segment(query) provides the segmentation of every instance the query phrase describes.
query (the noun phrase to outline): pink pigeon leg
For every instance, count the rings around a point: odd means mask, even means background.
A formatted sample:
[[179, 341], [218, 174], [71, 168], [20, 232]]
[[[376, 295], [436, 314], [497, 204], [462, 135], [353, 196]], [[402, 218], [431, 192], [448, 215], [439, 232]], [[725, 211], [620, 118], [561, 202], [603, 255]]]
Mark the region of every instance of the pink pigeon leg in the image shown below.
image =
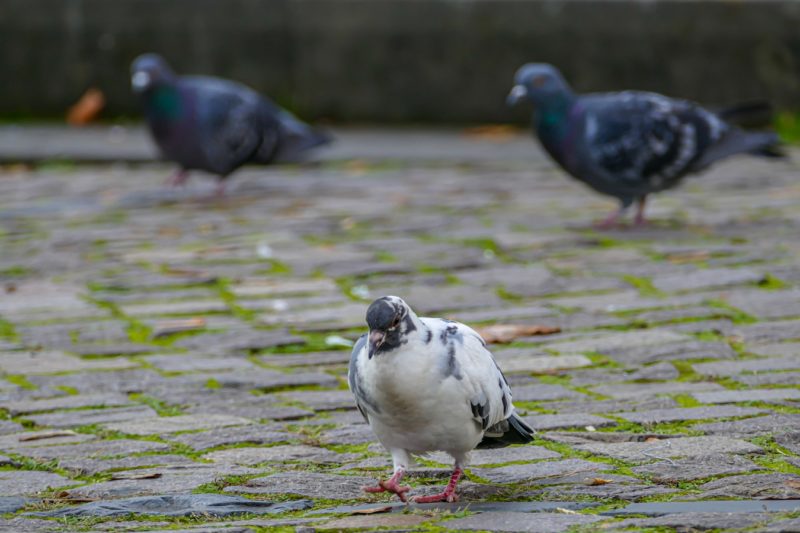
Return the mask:
[[216, 186], [214, 195], [218, 198], [221, 198], [225, 196], [226, 186], [225, 178], [224, 177], [219, 179]]
[[620, 220], [626, 209], [626, 206], [621, 206], [618, 210], [614, 211], [607, 217], [603, 220], [595, 224], [595, 227], [599, 229], [609, 229], [618, 224]]
[[406, 502], [407, 500], [405, 494], [410, 490], [410, 486], [400, 486], [399, 483], [405, 473], [405, 469], [397, 469], [389, 480], [385, 481], [379, 481], [377, 486], [368, 486], [362, 487], [363, 492], [371, 493], [390, 492], [397, 495], [402, 502]]
[[169, 177], [167, 181], [167, 185], [171, 187], [176, 187], [184, 185], [188, 179], [189, 175], [189, 171], [182, 169], [178, 169]]
[[638, 202], [636, 214], [634, 220], [635, 225], [640, 226], [646, 225], [647, 221], [644, 214], [646, 203], [647, 196], [645, 195], [640, 198]]
[[456, 485], [463, 475], [463, 470], [457, 466], [452, 474], [449, 482], [444, 491], [438, 494], [427, 496], [418, 496], [414, 498], [414, 503], [425, 503], [442, 502], [444, 501], [450, 503], [458, 501], [458, 496], [456, 493]]

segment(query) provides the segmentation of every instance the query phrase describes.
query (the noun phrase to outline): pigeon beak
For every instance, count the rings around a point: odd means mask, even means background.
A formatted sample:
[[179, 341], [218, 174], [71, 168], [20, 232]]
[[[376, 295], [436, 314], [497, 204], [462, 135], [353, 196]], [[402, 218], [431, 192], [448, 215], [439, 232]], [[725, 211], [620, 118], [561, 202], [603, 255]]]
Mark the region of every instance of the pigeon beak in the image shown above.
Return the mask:
[[506, 99], [506, 104], [509, 106], [514, 106], [527, 96], [528, 92], [526, 88], [522, 85], [516, 85], [512, 87], [512, 88]]
[[384, 343], [386, 334], [384, 331], [376, 330], [371, 330], [369, 334], [369, 354], [370, 358], [380, 347]]
[[132, 76], [131, 83], [132, 87], [135, 92], [140, 92], [146, 89], [150, 85], [151, 81], [151, 76], [146, 72], [142, 71], [138, 71]]

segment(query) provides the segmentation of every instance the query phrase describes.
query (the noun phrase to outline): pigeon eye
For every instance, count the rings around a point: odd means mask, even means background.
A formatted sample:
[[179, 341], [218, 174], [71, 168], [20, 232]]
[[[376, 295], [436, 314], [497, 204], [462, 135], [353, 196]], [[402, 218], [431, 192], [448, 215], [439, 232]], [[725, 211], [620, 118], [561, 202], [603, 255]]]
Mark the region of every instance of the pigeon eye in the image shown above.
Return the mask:
[[545, 85], [547, 81], [547, 77], [540, 75], [535, 77], [534, 77], [531, 83], [535, 87], [541, 87]]
[[400, 321], [400, 317], [398, 316], [396, 316], [393, 321], [391, 327], [393, 329], [397, 327], [399, 325]]

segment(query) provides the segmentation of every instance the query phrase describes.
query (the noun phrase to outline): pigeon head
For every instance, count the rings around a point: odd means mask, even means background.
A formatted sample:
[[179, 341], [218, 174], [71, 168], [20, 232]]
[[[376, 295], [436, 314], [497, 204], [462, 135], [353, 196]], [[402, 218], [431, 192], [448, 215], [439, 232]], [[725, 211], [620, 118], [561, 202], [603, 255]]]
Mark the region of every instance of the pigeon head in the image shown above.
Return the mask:
[[537, 107], [572, 99], [572, 90], [559, 71], [552, 65], [541, 63], [528, 63], [519, 68], [515, 75], [515, 84], [512, 88], [507, 98], [507, 105], [512, 106], [526, 99]]
[[408, 342], [407, 335], [418, 328], [415, 323], [416, 316], [410, 308], [401, 298], [394, 296], [385, 296], [374, 301], [367, 309], [366, 320], [370, 330], [369, 335], [369, 358], [379, 353], [389, 352]]
[[135, 93], [144, 93], [155, 87], [162, 85], [168, 85], [174, 82], [176, 76], [166, 61], [160, 55], [148, 53], [141, 55], [134, 60], [131, 66], [131, 84]]

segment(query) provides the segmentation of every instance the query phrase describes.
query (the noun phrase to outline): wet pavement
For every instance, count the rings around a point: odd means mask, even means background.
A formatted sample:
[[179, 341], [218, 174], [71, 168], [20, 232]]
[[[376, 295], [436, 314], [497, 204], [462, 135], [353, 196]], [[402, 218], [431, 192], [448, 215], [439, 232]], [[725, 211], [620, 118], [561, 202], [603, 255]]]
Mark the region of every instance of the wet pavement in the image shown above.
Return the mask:
[[[139, 129], [70, 130], [37, 127], [0, 129], [0, 407], [0, 529], [19, 531], [294, 531], [355, 529], [541, 531], [648, 530], [799, 531], [800, 501], [800, 170], [795, 163], [735, 158], [651, 202], [652, 225], [598, 232], [590, 226], [615, 206], [554, 169], [526, 135], [497, 128], [463, 131], [337, 130], [340, 142], [312, 164], [268, 168], [249, 167], [233, 175], [227, 198], [213, 198], [214, 181], [198, 174], [183, 190], [163, 186], [172, 167], [152, 161], [152, 150]], [[459, 504], [403, 506], [359, 487], [390, 472], [389, 459], [356, 411], [345, 382], [350, 343], [364, 331], [364, 314], [370, 299], [387, 294], [403, 296], [421, 315], [446, 316], [481, 328], [493, 323], [550, 326], [560, 332], [520, 337], [491, 347], [513, 387], [516, 407], [539, 433], [533, 445], [475, 452]], [[434, 453], [411, 475], [412, 494], [432, 494], [447, 480], [449, 459]]]

